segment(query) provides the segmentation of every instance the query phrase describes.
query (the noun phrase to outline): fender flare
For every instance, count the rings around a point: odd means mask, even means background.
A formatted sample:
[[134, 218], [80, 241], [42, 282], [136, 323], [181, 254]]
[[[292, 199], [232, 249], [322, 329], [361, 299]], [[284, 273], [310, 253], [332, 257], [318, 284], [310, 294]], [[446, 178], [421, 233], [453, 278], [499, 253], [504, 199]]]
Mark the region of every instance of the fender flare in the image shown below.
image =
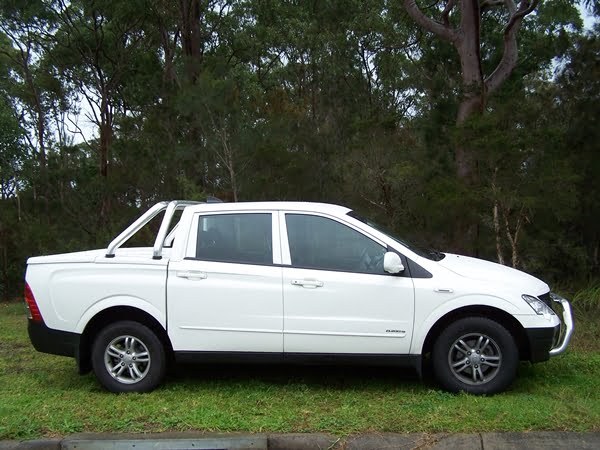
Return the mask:
[[420, 327], [414, 330], [410, 353], [413, 354], [421, 354], [428, 334], [438, 321], [448, 314], [461, 308], [470, 307], [489, 307], [500, 310], [514, 317], [523, 313], [513, 303], [501, 297], [476, 294], [470, 294], [457, 297], [442, 303], [436, 308], [430, 312], [428, 316], [422, 321]]
[[123, 307], [123, 306], [136, 308], [150, 315], [166, 330], [166, 316], [150, 302], [138, 297], [130, 296], [117, 295], [104, 298], [96, 302], [87, 309], [81, 317], [76, 326], [75, 332], [81, 334], [83, 333], [87, 325], [96, 315], [105, 310], [112, 307]]

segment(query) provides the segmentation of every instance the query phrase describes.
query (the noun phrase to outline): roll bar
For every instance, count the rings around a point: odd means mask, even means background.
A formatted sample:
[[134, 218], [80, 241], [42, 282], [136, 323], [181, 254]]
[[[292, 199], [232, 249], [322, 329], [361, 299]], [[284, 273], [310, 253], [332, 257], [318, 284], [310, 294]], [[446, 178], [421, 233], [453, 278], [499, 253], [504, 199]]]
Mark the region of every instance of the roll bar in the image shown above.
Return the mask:
[[197, 204], [200, 202], [188, 201], [182, 201], [171, 201], [167, 206], [166, 211], [155, 241], [153, 249], [153, 259], [162, 259], [162, 251], [172, 218], [175, 212], [188, 206]]
[[114, 239], [109, 244], [105, 257], [110, 258], [114, 257], [117, 249], [121, 246], [152, 219], [163, 211], [165, 211], [165, 215], [163, 219], [153, 247], [153, 259], [162, 259], [162, 250], [167, 233], [173, 216], [176, 211], [183, 209], [188, 206], [203, 203], [201, 202], [179, 200], [175, 200], [169, 202], [165, 201], [157, 203], [130, 225]]

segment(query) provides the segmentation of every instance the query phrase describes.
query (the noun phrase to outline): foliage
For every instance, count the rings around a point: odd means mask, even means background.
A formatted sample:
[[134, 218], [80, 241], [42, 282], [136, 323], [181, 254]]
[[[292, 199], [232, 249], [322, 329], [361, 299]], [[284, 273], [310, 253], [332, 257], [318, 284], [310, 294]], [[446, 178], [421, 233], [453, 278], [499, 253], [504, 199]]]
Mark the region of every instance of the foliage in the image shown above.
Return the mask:
[[[451, 251], [461, 250], [523, 268], [549, 280], [575, 284], [598, 274], [600, 253], [600, 203], [598, 135], [598, 29], [584, 30], [573, 2], [561, 0], [544, 1], [521, 24], [518, 41], [519, 60], [510, 77], [489, 97], [481, 114], [457, 125], [456, 119], [464, 92], [460, 61], [452, 44], [423, 32], [408, 15], [400, 0], [325, 0], [316, 2], [237, 0], [124, 1], [0, 0], [0, 184], [0, 290], [5, 300], [19, 293], [27, 256], [102, 247], [131, 220], [156, 201], [175, 198], [202, 199], [209, 194], [228, 200], [310, 200], [343, 203], [423, 244]], [[484, 73], [490, 73], [501, 58], [503, 10], [493, 9], [482, 14], [481, 55]], [[456, 149], [470, 149], [477, 173], [467, 185], [457, 177]], [[475, 240], [455, 232], [466, 221], [478, 227]], [[585, 3], [593, 15], [596, 2]], [[449, 24], [456, 25], [455, 11]]]
[[587, 287], [576, 292], [572, 299], [573, 305], [580, 310], [583, 314], [592, 313], [592, 314], [600, 310], [600, 281], [596, 280], [589, 283]]

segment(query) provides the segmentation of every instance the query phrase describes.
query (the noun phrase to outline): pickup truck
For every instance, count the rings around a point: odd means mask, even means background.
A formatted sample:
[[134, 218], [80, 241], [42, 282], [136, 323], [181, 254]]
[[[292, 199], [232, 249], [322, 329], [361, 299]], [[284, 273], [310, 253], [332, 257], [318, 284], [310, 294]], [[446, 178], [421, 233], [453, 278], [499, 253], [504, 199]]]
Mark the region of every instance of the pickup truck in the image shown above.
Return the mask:
[[[523, 272], [480, 259], [419, 249], [347, 208], [336, 205], [304, 202], [206, 203], [173, 201], [157, 203], [127, 228], [104, 249], [30, 258], [27, 262], [25, 293], [30, 341], [38, 351], [77, 358], [80, 374], [93, 370], [101, 384], [111, 392], [142, 392], [154, 389], [163, 379], [169, 362], [279, 362], [309, 364], [344, 363], [413, 367], [419, 374], [427, 356], [439, 383], [448, 391], [490, 395], [506, 389], [515, 378], [520, 359], [538, 363], [565, 351], [574, 329], [569, 301], [551, 292], [546, 283]], [[164, 213], [153, 247], [126, 248], [122, 245], [159, 213]]]

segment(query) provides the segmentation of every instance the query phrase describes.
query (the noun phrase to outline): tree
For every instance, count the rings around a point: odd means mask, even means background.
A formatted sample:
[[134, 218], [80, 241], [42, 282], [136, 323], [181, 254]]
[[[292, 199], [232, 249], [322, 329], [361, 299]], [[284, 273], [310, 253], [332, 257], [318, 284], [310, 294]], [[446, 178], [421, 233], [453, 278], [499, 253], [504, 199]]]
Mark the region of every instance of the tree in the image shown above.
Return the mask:
[[[576, 30], [581, 24], [574, 4], [561, 0], [547, 1], [538, 8], [538, 0], [451, 0], [434, 3], [429, 9], [433, 9], [436, 19], [430, 18], [415, 0], [404, 0], [403, 4], [409, 16], [424, 30], [431, 33], [445, 43], [449, 43], [456, 53], [460, 66], [455, 69], [460, 79], [458, 86], [453, 86], [452, 72], [448, 84], [448, 89], [454, 89], [452, 95], [459, 99], [455, 114], [455, 128], [460, 131], [469, 121], [493, 111], [488, 105], [490, 98], [500, 90], [516, 70], [521, 78], [536, 71], [542, 76], [553, 57], [558, 57], [565, 48], [564, 42], [568, 40], [567, 25], [573, 25]], [[474, 193], [480, 183], [480, 156], [465, 134], [455, 133], [452, 144], [454, 156], [454, 168], [457, 179], [457, 192]], [[454, 246], [464, 252], [478, 252], [477, 238], [479, 234], [477, 216], [467, 212], [474, 210], [476, 199], [465, 197], [465, 204], [460, 207], [466, 211], [455, 223]], [[525, 63], [518, 70], [519, 54], [526, 51]], [[428, 49], [421, 47], [421, 56], [428, 54]], [[526, 27], [525, 20], [527, 16], [531, 16], [530, 24]], [[520, 45], [518, 35], [523, 35], [524, 44]]]
[[[538, 4], [538, 0], [521, 0], [517, 3], [513, 0], [447, 0], [443, 9], [437, 8], [441, 20], [434, 20], [425, 15], [415, 0], [403, 0], [406, 11], [422, 28], [451, 43], [457, 51], [461, 66], [462, 94], [456, 118], [457, 125], [463, 124], [472, 116], [483, 112], [489, 96], [494, 93], [511, 74], [518, 62], [518, 49], [517, 40], [518, 32], [525, 17], [533, 12]], [[495, 8], [504, 8], [508, 13], [504, 24], [502, 57], [492, 72], [486, 75], [483, 69], [483, 58], [485, 54], [482, 50], [481, 32], [482, 16], [488, 11]], [[456, 169], [459, 178], [466, 179], [472, 177], [473, 165], [472, 156], [464, 146], [460, 145], [456, 147]], [[455, 19], [456, 14], [459, 18]]]
[[[23, 262], [27, 255], [100, 247], [151, 204], [162, 199], [220, 197], [226, 200], [314, 200], [345, 204], [430, 247], [471, 251], [540, 272], [570, 277], [599, 265], [597, 162], [597, 37], [582, 35], [575, 2], [565, 0], [519, 0], [441, 1], [353, 0], [289, 1], [267, 0], [0, 0], [0, 96], [3, 100], [0, 145], [1, 220], [15, 233], [4, 236], [3, 282], [11, 296], [21, 290]], [[86, 114], [88, 130], [77, 130]], [[592, 11], [598, 0], [584, 1]]]
[[600, 221], [600, 181], [598, 177], [600, 170], [600, 153], [597, 146], [600, 141], [600, 124], [598, 123], [600, 115], [600, 25], [596, 23], [595, 28], [585, 35], [579, 37], [569, 51], [557, 78], [557, 105], [556, 115], [565, 128], [565, 154], [569, 155], [572, 163], [580, 177], [576, 186], [577, 195], [580, 206], [579, 214], [571, 226], [574, 241], [585, 248], [592, 273], [597, 272], [600, 267], [600, 229], [597, 225]]
[[0, 270], [1, 274], [0, 295], [3, 300], [8, 300], [10, 295], [9, 286], [12, 273], [15, 268], [9, 257], [9, 252], [13, 251], [15, 247], [14, 238], [21, 218], [20, 179], [23, 164], [26, 159], [26, 152], [24, 142], [25, 133], [16, 119], [14, 110], [3, 95], [0, 95], [0, 201], [2, 205], [0, 212]]
[[[53, 12], [58, 28], [53, 37], [53, 48], [48, 56], [62, 74], [65, 80], [87, 103], [88, 118], [97, 126], [98, 132], [97, 148], [99, 159], [99, 174], [107, 183], [111, 158], [111, 153], [115, 131], [115, 121], [118, 114], [126, 114], [126, 105], [120, 93], [123, 83], [134, 67], [131, 63], [136, 53], [144, 42], [141, 27], [145, 17], [145, 0], [126, 2], [115, 1], [99, 2], [92, 0], [84, 0], [68, 2], [58, 0], [54, 6]], [[100, 218], [105, 219], [110, 207], [109, 195], [105, 192], [100, 211]]]
[[53, 29], [54, 25], [46, 5], [40, 1], [34, 0], [22, 3], [7, 1], [0, 3], [0, 53], [3, 57], [7, 72], [4, 76], [4, 82], [1, 88], [12, 100], [17, 115], [29, 132], [24, 134], [30, 152], [35, 156], [36, 164], [32, 166], [37, 176], [33, 184], [43, 199], [46, 219], [49, 211], [49, 201], [47, 193], [49, 188], [48, 173], [48, 154], [51, 148], [49, 124], [52, 119], [51, 112], [62, 101], [62, 94], [54, 72], [47, 67], [43, 59], [45, 46], [47, 45], [46, 34]]

